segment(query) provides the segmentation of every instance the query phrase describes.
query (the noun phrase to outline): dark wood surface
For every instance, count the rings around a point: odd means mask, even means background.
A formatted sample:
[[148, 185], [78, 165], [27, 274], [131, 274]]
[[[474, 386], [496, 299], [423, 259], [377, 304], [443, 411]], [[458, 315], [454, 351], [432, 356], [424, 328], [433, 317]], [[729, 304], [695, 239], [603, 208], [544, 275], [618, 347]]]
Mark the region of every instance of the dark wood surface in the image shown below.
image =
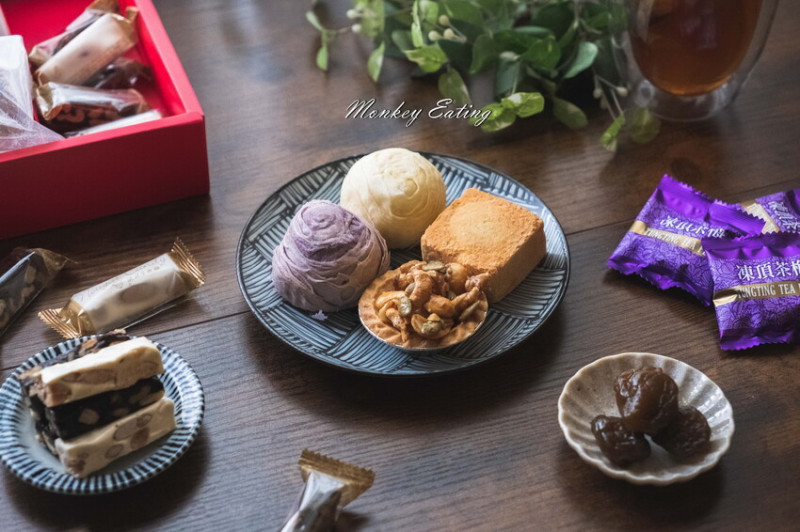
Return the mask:
[[[624, 145], [615, 157], [597, 143], [608, 121], [602, 111], [593, 112], [588, 129], [574, 133], [543, 117], [489, 136], [462, 122], [421, 118], [409, 128], [397, 121], [344, 119], [347, 106], [356, 99], [376, 97], [382, 105], [431, 108], [439, 98], [434, 82], [411, 79], [407, 64], [387, 60], [380, 86], [368, 80], [363, 66], [370, 49], [366, 43], [349, 37], [336, 42], [331, 72], [325, 76], [313, 64], [318, 41], [304, 17], [307, 1], [158, 0], [157, 7], [206, 113], [211, 180], [211, 196], [195, 198], [0, 242], [0, 256], [16, 245], [54, 249], [80, 261], [41, 295], [1, 341], [0, 362], [4, 377], [26, 358], [60, 339], [35, 318], [35, 311], [60, 306], [73, 293], [126, 270], [164, 251], [180, 235], [206, 268], [208, 280], [191, 301], [131, 329], [165, 343], [183, 355], [200, 375], [206, 393], [207, 412], [200, 438], [180, 461], [157, 478], [119, 494], [81, 498], [44, 493], [0, 472], [0, 529], [277, 530], [303, 485], [295, 462], [306, 447], [374, 469], [376, 484], [347, 509], [341, 530], [682, 529], [792, 530], [800, 518], [800, 348], [781, 344], [734, 353], [719, 350], [715, 314], [682, 293], [660, 292], [641, 281], [609, 272], [603, 264], [665, 171], [722, 200], [738, 201], [799, 186], [800, 86], [796, 42], [800, 5], [782, 1], [762, 59], [735, 105], [711, 120], [692, 124], [665, 124], [656, 140], [645, 146]], [[456, 155], [495, 167], [521, 181], [547, 203], [566, 230], [572, 255], [572, 275], [565, 299], [545, 326], [529, 340], [496, 361], [462, 373], [429, 379], [389, 380], [349, 374], [303, 357], [267, 332], [247, 309], [234, 276], [235, 246], [246, 220], [264, 199], [295, 176], [329, 160], [392, 146]], [[557, 424], [557, 400], [565, 381], [586, 364], [602, 356], [625, 351], [649, 351], [678, 358], [705, 372], [721, 386], [735, 409], [736, 432], [729, 452], [715, 469], [688, 483], [661, 488], [635, 486], [609, 478], [586, 464], [567, 445]], [[346, 0], [324, 2], [321, 11], [333, 24], [345, 25]]]

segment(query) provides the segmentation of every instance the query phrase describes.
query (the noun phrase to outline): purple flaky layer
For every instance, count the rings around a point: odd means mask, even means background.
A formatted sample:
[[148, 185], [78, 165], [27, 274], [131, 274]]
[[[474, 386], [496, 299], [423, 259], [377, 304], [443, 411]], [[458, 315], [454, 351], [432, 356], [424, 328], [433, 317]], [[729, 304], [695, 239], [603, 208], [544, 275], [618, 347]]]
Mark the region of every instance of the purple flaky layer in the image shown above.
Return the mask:
[[329, 201], [315, 200], [303, 205], [294, 216], [283, 239], [274, 251], [272, 265], [272, 278], [276, 291], [293, 305], [302, 309], [313, 311], [334, 311], [355, 306], [361, 294], [374, 278], [386, 271], [389, 265], [389, 252], [384, 240], [371, 226], [349, 211]]
[[764, 232], [789, 231], [800, 232], [800, 189], [794, 189], [789, 191], [772, 194], [741, 203], [747, 212], [765, 220]]
[[730, 237], [760, 233], [764, 224], [762, 220], [748, 214], [738, 208], [713, 199], [665, 174], [633, 224], [607, 262], [607, 266], [624, 274], [636, 274], [661, 289], [680, 288], [695, 296], [706, 305], [710, 305], [713, 294], [713, 282], [708, 263], [699, 240], [706, 237]]
[[800, 343], [800, 233], [790, 232], [782, 232], [732, 239], [707, 238], [701, 241], [706, 252], [715, 285], [714, 301], [720, 333], [720, 344], [723, 349], [742, 349], [766, 343]]

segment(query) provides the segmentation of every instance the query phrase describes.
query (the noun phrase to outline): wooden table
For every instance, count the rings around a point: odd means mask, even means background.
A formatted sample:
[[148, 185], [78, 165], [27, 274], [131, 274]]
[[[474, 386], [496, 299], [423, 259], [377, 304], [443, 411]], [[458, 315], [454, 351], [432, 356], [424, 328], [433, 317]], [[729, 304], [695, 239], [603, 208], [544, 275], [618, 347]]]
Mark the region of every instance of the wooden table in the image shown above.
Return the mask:
[[[459, 121], [420, 119], [409, 128], [398, 121], [345, 119], [346, 108], [356, 99], [376, 97], [383, 105], [430, 109], [439, 98], [434, 82], [410, 79], [408, 65], [388, 60], [379, 86], [368, 80], [363, 65], [371, 47], [356, 38], [337, 41], [331, 72], [325, 76], [313, 66], [318, 40], [303, 16], [308, 2], [237, 2], [218, 0], [159, 0], [156, 4], [206, 112], [212, 194], [0, 242], [0, 256], [16, 245], [54, 249], [80, 261], [47, 289], [2, 340], [0, 356], [4, 376], [29, 356], [60, 339], [35, 318], [35, 311], [62, 305], [70, 295], [167, 250], [175, 236], [181, 236], [206, 268], [208, 281], [188, 303], [135, 327], [131, 332], [152, 337], [181, 353], [201, 376], [208, 409], [201, 435], [186, 455], [163, 475], [119, 494], [81, 498], [49, 494], [23, 484], [7, 472], [0, 473], [0, 529], [275, 530], [282, 522], [303, 485], [295, 462], [305, 446], [374, 469], [377, 482], [343, 515], [344, 530], [527, 530], [617, 528], [791, 529], [800, 520], [800, 348], [781, 344], [734, 353], [719, 350], [715, 313], [682, 293], [658, 291], [643, 282], [608, 271], [604, 263], [665, 171], [720, 199], [733, 202], [800, 186], [800, 112], [796, 38], [800, 8], [795, 2], [782, 2], [763, 56], [753, 78], [733, 106], [712, 120], [693, 124], [665, 124], [659, 137], [647, 146], [624, 145], [615, 157], [597, 143], [609, 120], [602, 110], [593, 113], [587, 129], [573, 133], [546, 118], [530, 119], [492, 136]], [[507, 355], [470, 371], [436, 378], [392, 380], [345, 373], [298, 354], [265, 330], [247, 308], [236, 282], [234, 255], [238, 237], [248, 217], [268, 195], [305, 170], [334, 159], [392, 146], [456, 155], [492, 166], [520, 180], [548, 204], [566, 230], [572, 257], [572, 274], [565, 300], [542, 329]], [[676, 357], [705, 372], [721, 386], [735, 409], [736, 431], [730, 451], [716, 468], [689, 483], [662, 488], [636, 486], [611, 479], [581, 461], [565, 441], [557, 423], [557, 400], [565, 381], [586, 364], [602, 356], [625, 351], [653, 352]], [[344, 26], [346, 0], [323, 3], [322, 15]]]

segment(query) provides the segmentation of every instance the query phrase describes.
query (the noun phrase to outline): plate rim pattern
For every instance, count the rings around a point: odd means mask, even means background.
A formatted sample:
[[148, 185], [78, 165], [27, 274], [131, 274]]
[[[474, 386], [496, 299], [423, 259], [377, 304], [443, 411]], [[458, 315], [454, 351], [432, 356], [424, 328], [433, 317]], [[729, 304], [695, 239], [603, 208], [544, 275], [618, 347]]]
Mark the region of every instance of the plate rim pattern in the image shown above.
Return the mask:
[[147, 455], [128, 467], [119, 471], [105, 473], [99, 472], [80, 479], [75, 478], [64, 471], [56, 471], [30, 454], [26, 445], [20, 441], [20, 431], [24, 429], [22, 423], [32, 423], [28, 410], [24, 403], [17, 378], [20, 373], [45, 360], [51, 359], [93, 336], [85, 336], [80, 338], [67, 340], [44, 349], [21, 364], [7, 377], [0, 388], [0, 460], [11, 474], [31, 486], [50, 492], [71, 495], [95, 495], [119, 491], [142, 483], [159, 474], [175, 463], [189, 448], [197, 438], [205, 414], [205, 397], [199, 377], [187, 361], [172, 349], [159, 342], [153, 341], [161, 353], [165, 372], [159, 376], [165, 388], [165, 396], [174, 400], [177, 428], [157, 447], [146, 446]]
[[[367, 154], [347, 156], [319, 165], [296, 176], [265, 198], [248, 218], [242, 230], [237, 244], [235, 260], [238, 285], [248, 307], [262, 325], [274, 336], [289, 347], [305, 356], [334, 367], [354, 373], [393, 378], [449, 374], [471, 368], [499, 357], [534, 334], [550, 317], [565, 297], [571, 272], [571, 256], [566, 235], [559, 221], [542, 200], [522, 183], [504, 173], [486, 165], [456, 156], [420, 151], [419, 153], [435, 164], [446, 165], [455, 173], [463, 174], [467, 171], [482, 175], [487, 179], [493, 178], [497, 183], [523, 192], [529, 203], [545, 212], [550, 220], [544, 228], [556, 234], [564, 263], [558, 271], [563, 273], [553, 296], [548, 299], [545, 312], [531, 319], [533, 326], [514, 331], [497, 352], [477, 358], [460, 358], [457, 364], [453, 364], [453, 357], [447, 357], [447, 353], [459, 349], [459, 345], [423, 356], [431, 366], [408, 370], [408, 366], [415, 363], [407, 352], [398, 349], [397, 365], [387, 364], [389, 369], [377, 369], [359, 366], [335, 357], [328, 352], [321, 352], [307, 339], [303, 338], [289, 330], [271, 315], [272, 308], [260, 308], [258, 302], [270, 297], [280, 299], [276, 294], [252, 296], [249, 291], [259, 292], [247, 279], [246, 253], [257, 246], [250, 242], [250, 238], [256, 239], [272, 226], [261, 219], [267, 217], [278, 218], [278, 214], [264, 210], [268, 204], [286, 197], [290, 197], [299, 201], [294, 208], [314, 197], [299, 197], [291, 192], [292, 187], [307, 186], [304, 180], [310, 180], [317, 174], [328, 172], [323, 182], [324, 187], [329, 187], [337, 179], [336, 172], [345, 172], [357, 160]], [[515, 317], [511, 313], [502, 311], [502, 300], [499, 308], [495, 306], [490, 307], [490, 315]], [[401, 255], [408, 250], [392, 250], [393, 257], [397, 254]], [[380, 348], [385, 345], [366, 333]], [[310, 314], [283, 303], [297, 313]], [[463, 177], [455, 177], [459, 183], [464, 180], [469, 186], [469, 181]], [[448, 204], [453, 200], [448, 186]], [[262, 226], [256, 230], [252, 229], [257, 222]], [[542, 269], [542, 262], [536, 270]], [[271, 285], [270, 279], [265, 285]], [[510, 196], [505, 198], [514, 201]]]

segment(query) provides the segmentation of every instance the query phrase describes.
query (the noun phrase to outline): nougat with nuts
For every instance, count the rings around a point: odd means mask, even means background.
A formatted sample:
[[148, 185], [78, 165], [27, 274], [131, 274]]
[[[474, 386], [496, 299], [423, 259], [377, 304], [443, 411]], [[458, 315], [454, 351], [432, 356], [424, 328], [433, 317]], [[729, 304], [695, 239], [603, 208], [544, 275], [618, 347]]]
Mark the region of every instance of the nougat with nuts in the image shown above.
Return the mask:
[[112, 390], [120, 390], [133, 385], [139, 380], [159, 374], [163, 372], [163, 365], [160, 353], [156, 345], [145, 337], [139, 337], [115, 344], [96, 352], [66, 363], [34, 369], [21, 375], [21, 379], [25, 379], [33, 382], [28, 388], [28, 394], [36, 395], [46, 407], [54, 407]]
[[82, 478], [105, 467], [115, 460], [143, 447], [174, 430], [176, 426], [173, 401], [165, 397], [155, 403], [110, 424], [68, 441], [57, 439], [55, 443], [56, 454], [69, 473], [75, 477]]

